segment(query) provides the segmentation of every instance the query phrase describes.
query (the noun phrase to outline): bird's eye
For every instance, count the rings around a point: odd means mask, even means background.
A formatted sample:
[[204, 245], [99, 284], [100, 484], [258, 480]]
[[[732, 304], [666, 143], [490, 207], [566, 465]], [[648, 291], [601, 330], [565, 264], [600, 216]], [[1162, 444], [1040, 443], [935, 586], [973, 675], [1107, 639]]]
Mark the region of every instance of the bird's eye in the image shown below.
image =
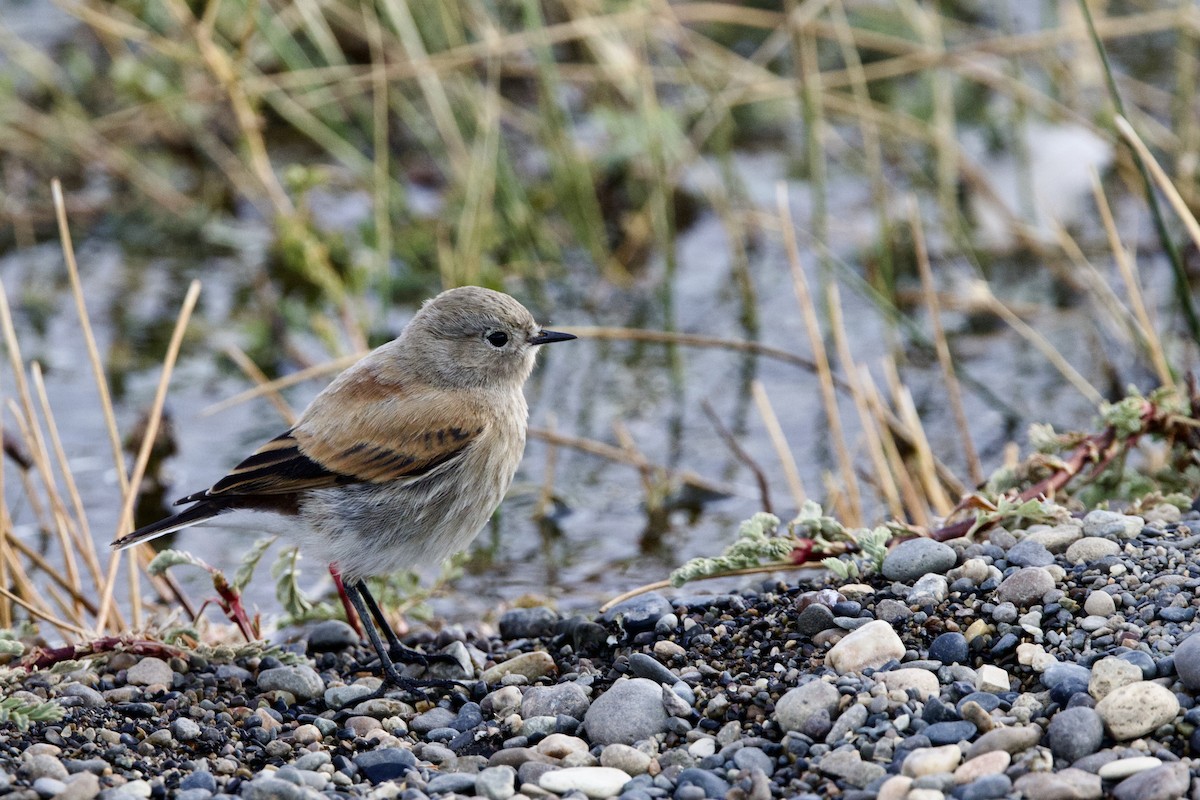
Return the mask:
[[493, 346], [497, 348], [502, 348], [509, 342], [509, 335], [502, 331], [496, 331], [486, 335], [486, 340]]

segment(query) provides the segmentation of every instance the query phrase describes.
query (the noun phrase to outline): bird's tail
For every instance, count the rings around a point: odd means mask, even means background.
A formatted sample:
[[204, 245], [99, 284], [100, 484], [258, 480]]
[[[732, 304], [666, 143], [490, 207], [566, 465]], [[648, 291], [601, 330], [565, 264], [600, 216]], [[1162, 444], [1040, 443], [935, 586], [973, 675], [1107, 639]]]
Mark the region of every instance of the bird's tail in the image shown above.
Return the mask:
[[228, 510], [227, 506], [206, 502], [202, 502], [190, 508], [172, 516], [138, 529], [114, 541], [109, 545], [116, 550], [123, 550], [141, 542], [171, 533], [212, 518]]

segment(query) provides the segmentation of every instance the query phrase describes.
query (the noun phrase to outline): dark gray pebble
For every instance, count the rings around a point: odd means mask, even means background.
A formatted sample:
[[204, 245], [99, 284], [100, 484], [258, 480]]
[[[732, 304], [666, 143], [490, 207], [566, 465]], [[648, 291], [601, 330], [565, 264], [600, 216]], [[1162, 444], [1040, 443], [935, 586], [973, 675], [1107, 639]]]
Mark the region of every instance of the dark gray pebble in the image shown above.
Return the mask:
[[217, 792], [217, 784], [214, 776], [208, 770], [198, 770], [187, 775], [182, 778], [179, 784], [180, 790], [198, 789], [202, 789], [212, 793]]
[[352, 761], [365, 779], [374, 784], [399, 778], [416, 767], [416, 759], [411, 751], [398, 748], [384, 748], [357, 754]]
[[696, 786], [705, 793], [700, 797], [711, 798], [724, 798], [731, 787], [726, 781], [712, 772], [696, 768], [686, 768], [680, 772], [676, 780], [676, 786], [680, 788], [687, 786]]
[[966, 663], [969, 657], [968, 643], [965, 636], [961, 633], [952, 631], [943, 633], [934, 639], [929, 648], [928, 655], [930, 659], [942, 662], [943, 664]]
[[929, 573], [943, 574], [954, 566], [957, 560], [957, 554], [950, 546], [926, 537], [919, 537], [904, 541], [893, 548], [884, 559], [882, 566], [882, 574], [890, 580], [907, 583], [914, 581]]
[[1007, 561], [1011, 564], [1022, 567], [1037, 566], [1047, 566], [1055, 562], [1055, 556], [1039, 541], [1031, 539], [1026, 539], [1019, 542], [1009, 549], [1006, 554]]
[[359, 641], [359, 636], [352, 627], [342, 620], [327, 620], [316, 624], [310, 630], [307, 637], [309, 651], [316, 652], [336, 651], [355, 646]]
[[1059, 711], [1051, 720], [1046, 732], [1047, 743], [1055, 757], [1072, 763], [1097, 751], [1103, 742], [1104, 730], [1102, 718], [1094, 709], [1084, 706], [1076, 706]]
[[958, 800], [993, 800], [1004, 797], [1012, 791], [1012, 781], [1005, 773], [984, 776], [964, 785], [955, 787], [952, 792], [952, 796]]
[[627, 633], [634, 634], [653, 630], [659, 618], [674, 611], [672, 605], [660, 592], [649, 592], [616, 604], [603, 615], [604, 622], [618, 622]]
[[559, 619], [558, 614], [551, 609], [543, 606], [529, 608], [515, 608], [504, 612], [498, 622], [500, 636], [505, 639], [540, 638], [553, 636]]
[[812, 636], [822, 631], [836, 627], [832, 611], [826, 606], [815, 603], [806, 607], [797, 617], [796, 626], [798, 632], [806, 636]]
[[425, 788], [427, 793], [434, 794], [450, 793], [471, 795], [475, 794], [475, 773], [438, 773], [431, 778]]
[[629, 655], [629, 665], [635, 676], [652, 680], [660, 684], [671, 685], [679, 681], [678, 677], [653, 657], [644, 653], [636, 652]]
[[928, 737], [934, 746], [953, 744], [971, 740], [977, 732], [977, 728], [974, 723], [967, 721], [945, 721], [929, 725], [921, 732]]

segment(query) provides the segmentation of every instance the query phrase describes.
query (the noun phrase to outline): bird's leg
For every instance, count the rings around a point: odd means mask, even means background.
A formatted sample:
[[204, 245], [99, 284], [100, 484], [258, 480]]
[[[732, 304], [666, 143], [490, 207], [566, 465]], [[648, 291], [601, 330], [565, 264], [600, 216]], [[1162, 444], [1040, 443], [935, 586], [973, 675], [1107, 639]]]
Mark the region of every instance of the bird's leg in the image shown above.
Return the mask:
[[[387, 621], [380, 608], [364, 581], [360, 580], [357, 585], [358, 590], [377, 625], [389, 642], [389, 654], [394, 660], [406, 663], [413, 663], [427, 667], [431, 660], [441, 660], [438, 654], [429, 656], [419, 651], [405, 647]], [[451, 657], [449, 661], [457, 661]]]
[[[454, 685], [452, 681], [412, 679], [402, 675], [396, 667], [383, 643], [364, 599], [364, 594], [369, 597], [363, 581], [359, 580], [345, 585], [347, 594], [365, 628], [369, 641], [379, 657], [384, 684], [381, 688], [381, 695], [388, 683], [425, 699], [426, 696], [421, 687], [443, 687]], [[372, 606], [377, 607], [372, 600]]]

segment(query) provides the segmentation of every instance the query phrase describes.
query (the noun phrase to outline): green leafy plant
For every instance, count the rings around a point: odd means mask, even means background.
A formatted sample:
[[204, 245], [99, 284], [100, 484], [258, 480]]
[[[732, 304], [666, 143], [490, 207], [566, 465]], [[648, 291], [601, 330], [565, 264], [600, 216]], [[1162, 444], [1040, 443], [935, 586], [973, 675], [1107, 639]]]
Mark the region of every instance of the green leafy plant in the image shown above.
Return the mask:
[[53, 701], [31, 701], [13, 696], [0, 699], [0, 724], [11, 723], [24, 732], [31, 724], [39, 722], [56, 722], [64, 718], [65, 712], [62, 706]]

